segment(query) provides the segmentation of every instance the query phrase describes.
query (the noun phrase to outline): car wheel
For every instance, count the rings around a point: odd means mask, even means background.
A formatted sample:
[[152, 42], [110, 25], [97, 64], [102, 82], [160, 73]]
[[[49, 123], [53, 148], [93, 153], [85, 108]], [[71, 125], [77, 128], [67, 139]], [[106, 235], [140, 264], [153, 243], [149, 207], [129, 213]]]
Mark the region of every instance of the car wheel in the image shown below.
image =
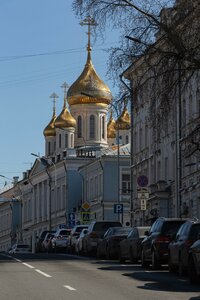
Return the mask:
[[155, 270], [159, 269], [160, 267], [160, 262], [158, 260], [155, 250], [153, 250], [152, 253], [152, 269]]
[[119, 251], [119, 262], [121, 263], [125, 262], [125, 258], [121, 255], [121, 251]]
[[132, 248], [130, 248], [129, 255], [131, 263], [137, 263], [138, 261], [138, 259], [133, 256], [133, 253]]
[[148, 267], [150, 263], [149, 262], [145, 260], [145, 255], [143, 250], [142, 249], [141, 256], [141, 261], [142, 267]]
[[97, 247], [97, 254], [96, 255], [97, 259], [100, 259], [101, 257], [100, 247]]
[[172, 264], [170, 254], [168, 256], [168, 268], [170, 273], [175, 273], [177, 271], [177, 267], [176, 266]]
[[111, 259], [111, 257], [109, 247], [107, 247], [106, 250], [106, 259], [109, 259], [107, 260]]
[[179, 255], [178, 270], [178, 272], [180, 276], [184, 276], [186, 272], [185, 271], [182, 259], [181, 260], [181, 255]]
[[196, 271], [194, 259], [193, 260], [192, 254], [189, 258], [188, 263], [188, 270], [190, 282], [194, 284], [198, 282], [199, 282], [199, 278]]

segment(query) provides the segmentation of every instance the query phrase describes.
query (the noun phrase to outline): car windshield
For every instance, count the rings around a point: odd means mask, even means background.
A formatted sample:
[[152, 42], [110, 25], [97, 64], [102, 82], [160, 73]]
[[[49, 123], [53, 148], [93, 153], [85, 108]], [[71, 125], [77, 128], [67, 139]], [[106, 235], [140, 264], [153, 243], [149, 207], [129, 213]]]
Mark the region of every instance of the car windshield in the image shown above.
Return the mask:
[[68, 230], [61, 230], [59, 234], [62, 235], [68, 236], [70, 233], [70, 231]]
[[93, 230], [98, 232], [102, 232], [102, 233], [107, 231], [108, 229], [108, 228], [112, 227], [116, 227], [121, 226], [121, 223], [117, 222], [99, 222], [95, 223]]
[[80, 232], [84, 229], [87, 229], [89, 227], [87, 226], [83, 226], [81, 227], [77, 227], [75, 231], [76, 232]]
[[172, 235], [176, 234], [180, 227], [185, 221], [168, 221], [164, 223], [163, 226], [162, 231], [161, 233], [166, 236], [174, 236]]
[[200, 223], [198, 224], [193, 224], [190, 232], [190, 238], [193, 239], [198, 239], [198, 237], [200, 233]]
[[118, 228], [113, 228], [113, 234], [116, 235], [128, 235], [128, 233], [133, 229], [128, 227], [124, 228], [120, 227]]
[[21, 248], [25, 249], [29, 248], [29, 245], [24, 245], [26, 244], [22, 245], [17, 245], [17, 248], [20, 248], [21, 250]]

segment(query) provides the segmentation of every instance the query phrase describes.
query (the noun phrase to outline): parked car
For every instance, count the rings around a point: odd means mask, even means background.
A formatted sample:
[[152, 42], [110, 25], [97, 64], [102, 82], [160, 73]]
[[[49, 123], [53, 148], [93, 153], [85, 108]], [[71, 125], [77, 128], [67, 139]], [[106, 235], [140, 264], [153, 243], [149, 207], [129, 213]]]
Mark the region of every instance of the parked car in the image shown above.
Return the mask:
[[75, 251], [75, 246], [78, 238], [80, 234], [83, 229], [87, 229], [88, 227], [88, 225], [75, 225], [77, 226], [73, 227], [68, 238], [68, 251], [72, 253]]
[[52, 249], [51, 244], [51, 239], [55, 236], [55, 232], [57, 231], [52, 231], [51, 233], [49, 232], [47, 233], [42, 243], [42, 252], [51, 252], [51, 247]]
[[31, 252], [31, 247], [27, 244], [22, 243], [18, 243], [14, 245], [13, 245], [11, 249], [10, 251], [9, 249], [9, 254], [19, 254], [21, 253], [26, 254]]
[[102, 238], [106, 231], [111, 227], [122, 227], [122, 226], [121, 222], [117, 221], [107, 221], [101, 220], [103, 221], [93, 221], [89, 224], [87, 233], [86, 233], [84, 238], [83, 239], [83, 250], [86, 255], [93, 253], [96, 253], [97, 249], [98, 242], [100, 238]]
[[132, 228], [127, 237], [120, 242], [119, 257], [120, 262], [125, 262], [123, 261], [129, 260], [133, 263], [137, 262], [140, 258], [141, 260], [141, 243], [144, 238], [149, 230], [151, 228], [148, 226], [144, 227], [136, 227]]
[[52, 250], [53, 252], [57, 252], [59, 250], [66, 250], [68, 245], [68, 238], [70, 234], [71, 230], [72, 229], [58, 229], [55, 234], [53, 238], [51, 240], [51, 244]]
[[192, 244], [197, 240], [200, 233], [200, 221], [190, 220], [188, 220], [181, 226], [176, 235], [174, 239], [174, 240], [171, 241], [169, 245], [169, 249], [168, 264], [170, 272], [174, 272], [174, 271], [178, 270], [179, 274], [182, 275], [186, 272], [188, 268], [188, 264], [189, 250]]
[[106, 257], [107, 259], [118, 258], [119, 254], [119, 243], [124, 239], [125, 239], [131, 230], [131, 228], [129, 227], [110, 227], [105, 233], [103, 237], [99, 240], [97, 248], [97, 256], [98, 258], [102, 257]]
[[199, 234], [199, 239], [195, 242], [193, 244], [190, 248], [189, 252], [188, 265], [188, 272], [190, 280], [191, 283], [195, 283], [200, 282], [200, 236]]
[[170, 218], [160, 217], [153, 223], [151, 227], [148, 235], [143, 240], [141, 244], [141, 259], [143, 267], [147, 266], [152, 265], [152, 269], [157, 269], [163, 264], [168, 262], [168, 246], [172, 239], [175, 234], [176, 234], [180, 227], [186, 220], [178, 218]]
[[36, 252], [42, 252], [43, 250], [42, 243], [47, 233], [52, 233], [52, 231], [46, 230], [45, 230], [41, 232], [39, 237], [35, 237], [37, 238], [36, 245]]
[[83, 254], [83, 239], [87, 232], [87, 229], [82, 229], [82, 230], [79, 236], [76, 241], [75, 248], [75, 250], [76, 254], [81, 255], [79, 254]]

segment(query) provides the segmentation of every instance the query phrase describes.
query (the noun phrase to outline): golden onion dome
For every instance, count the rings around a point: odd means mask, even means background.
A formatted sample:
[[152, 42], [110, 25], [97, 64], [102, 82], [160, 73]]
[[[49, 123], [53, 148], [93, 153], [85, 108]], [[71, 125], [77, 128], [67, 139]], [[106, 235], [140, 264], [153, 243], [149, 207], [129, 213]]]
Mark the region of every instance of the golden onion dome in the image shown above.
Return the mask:
[[55, 112], [54, 111], [52, 118], [50, 122], [45, 128], [43, 132], [44, 136], [47, 137], [51, 137], [56, 136], [55, 124], [56, 116]]
[[55, 126], [56, 128], [60, 128], [63, 129], [61, 128], [75, 127], [76, 125], [76, 121], [68, 110], [66, 106], [66, 96], [64, 99], [64, 105], [62, 110], [59, 116], [56, 118], [55, 122]]
[[111, 112], [109, 121], [107, 125], [107, 138], [116, 138], [116, 132], [115, 125], [115, 121], [112, 116], [112, 112]]
[[116, 129], [119, 128], [121, 130], [126, 130], [130, 129], [130, 116], [126, 106], [125, 106], [122, 113], [118, 118], [115, 123], [115, 127]]
[[104, 105], [108, 105], [111, 103], [112, 99], [112, 95], [109, 88], [108, 87], [99, 77], [96, 72], [92, 63], [91, 58], [90, 51], [91, 53], [91, 47], [88, 46], [87, 51], [88, 49], [88, 54], [87, 61], [85, 67], [83, 71], [79, 77], [71, 86], [68, 91], [67, 96], [69, 105], [84, 104], [99, 103]]

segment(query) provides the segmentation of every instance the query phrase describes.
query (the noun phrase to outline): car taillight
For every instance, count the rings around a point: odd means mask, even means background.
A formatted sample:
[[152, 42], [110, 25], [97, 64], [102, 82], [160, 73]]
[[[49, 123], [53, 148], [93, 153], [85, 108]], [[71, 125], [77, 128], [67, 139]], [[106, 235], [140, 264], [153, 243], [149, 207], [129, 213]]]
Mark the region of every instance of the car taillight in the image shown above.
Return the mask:
[[98, 234], [93, 232], [92, 231], [89, 235], [89, 237], [94, 238], [98, 238]]
[[186, 240], [185, 244], [186, 244], [187, 247], [193, 246], [191, 245], [195, 242], [192, 240]]
[[73, 236], [78, 236], [80, 234], [78, 233], [73, 233]]
[[157, 238], [155, 242], [156, 243], [169, 243], [171, 240], [171, 238], [166, 236], [161, 236], [157, 237]]

